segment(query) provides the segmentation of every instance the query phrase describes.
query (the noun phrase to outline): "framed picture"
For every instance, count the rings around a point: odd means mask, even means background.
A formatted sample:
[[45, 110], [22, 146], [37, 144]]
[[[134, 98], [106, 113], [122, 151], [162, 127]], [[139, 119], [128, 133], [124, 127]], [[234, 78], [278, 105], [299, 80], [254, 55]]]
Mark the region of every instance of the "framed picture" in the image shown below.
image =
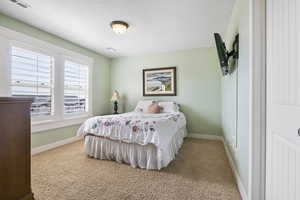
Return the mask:
[[165, 68], [160, 68], [144, 69], [143, 72], [143, 96], [176, 96], [176, 67], [167, 67]]

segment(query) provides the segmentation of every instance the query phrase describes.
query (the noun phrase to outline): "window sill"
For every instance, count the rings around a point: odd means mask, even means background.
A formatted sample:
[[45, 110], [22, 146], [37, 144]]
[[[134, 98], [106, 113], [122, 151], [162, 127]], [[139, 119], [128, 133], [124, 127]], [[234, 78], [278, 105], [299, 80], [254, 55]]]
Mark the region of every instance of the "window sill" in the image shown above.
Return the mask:
[[76, 125], [78, 125], [82, 123], [87, 119], [93, 116], [89, 115], [86, 115], [84, 116], [78, 116], [76, 117], [68, 118], [61, 120], [48, 120], [36, 122], [32, 122], [31, 127], [31, 133], [35, 133], [44, 131], [66, 127]]

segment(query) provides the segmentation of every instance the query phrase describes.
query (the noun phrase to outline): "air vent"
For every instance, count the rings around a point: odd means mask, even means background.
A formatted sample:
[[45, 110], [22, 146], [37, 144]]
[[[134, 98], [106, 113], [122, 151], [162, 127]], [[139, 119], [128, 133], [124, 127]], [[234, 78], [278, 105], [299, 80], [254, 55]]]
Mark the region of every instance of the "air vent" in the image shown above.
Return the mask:
[[23, 8], [30, 8], [31, 6], [27, 3], [23, 1], [19, 0], [8, 0], [15, 4]]
[[106, 48], [107, 50], [113, 53], [115, 53], [117, 50], [111, 47], [107, 47], [109, 48]]

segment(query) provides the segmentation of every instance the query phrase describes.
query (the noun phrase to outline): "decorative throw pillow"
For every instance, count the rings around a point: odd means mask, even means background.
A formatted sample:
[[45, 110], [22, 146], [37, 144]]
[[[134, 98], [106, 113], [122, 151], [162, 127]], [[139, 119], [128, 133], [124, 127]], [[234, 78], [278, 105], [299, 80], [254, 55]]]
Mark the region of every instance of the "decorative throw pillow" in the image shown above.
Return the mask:
[[140, 100], [137, 104], [137, 105], [134, 111], [137, 112], [146, 113], [148, 109], [148, 107], [152, 104], [157, 102], [153, 100]]
[[148, 109], [148, 113], [152, 113], [153, 114], [162, 112], [161, 111], [162, 107], [159, 106], [158, 103], [152, 103], [154, 104], [149, 105]]
[[159, 106], [163, 108], [163, 112], [166, 113], [179, 112], [179, 104], [178, 104], [174, 102], [159, 102]]

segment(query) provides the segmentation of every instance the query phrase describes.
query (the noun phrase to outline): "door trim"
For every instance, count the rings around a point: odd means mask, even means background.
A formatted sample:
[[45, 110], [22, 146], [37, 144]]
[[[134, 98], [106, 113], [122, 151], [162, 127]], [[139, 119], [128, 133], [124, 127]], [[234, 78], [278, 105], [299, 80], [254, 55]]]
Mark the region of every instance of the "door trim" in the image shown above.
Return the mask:
[[266, 162], [266, 0], [250, 0], [250, 35], [251, 39], [250, 50], [250, 109], [249, 115], [250, 119], [249, 142], [249, 172], [248, 195], [249, 200], [265, 200]]

